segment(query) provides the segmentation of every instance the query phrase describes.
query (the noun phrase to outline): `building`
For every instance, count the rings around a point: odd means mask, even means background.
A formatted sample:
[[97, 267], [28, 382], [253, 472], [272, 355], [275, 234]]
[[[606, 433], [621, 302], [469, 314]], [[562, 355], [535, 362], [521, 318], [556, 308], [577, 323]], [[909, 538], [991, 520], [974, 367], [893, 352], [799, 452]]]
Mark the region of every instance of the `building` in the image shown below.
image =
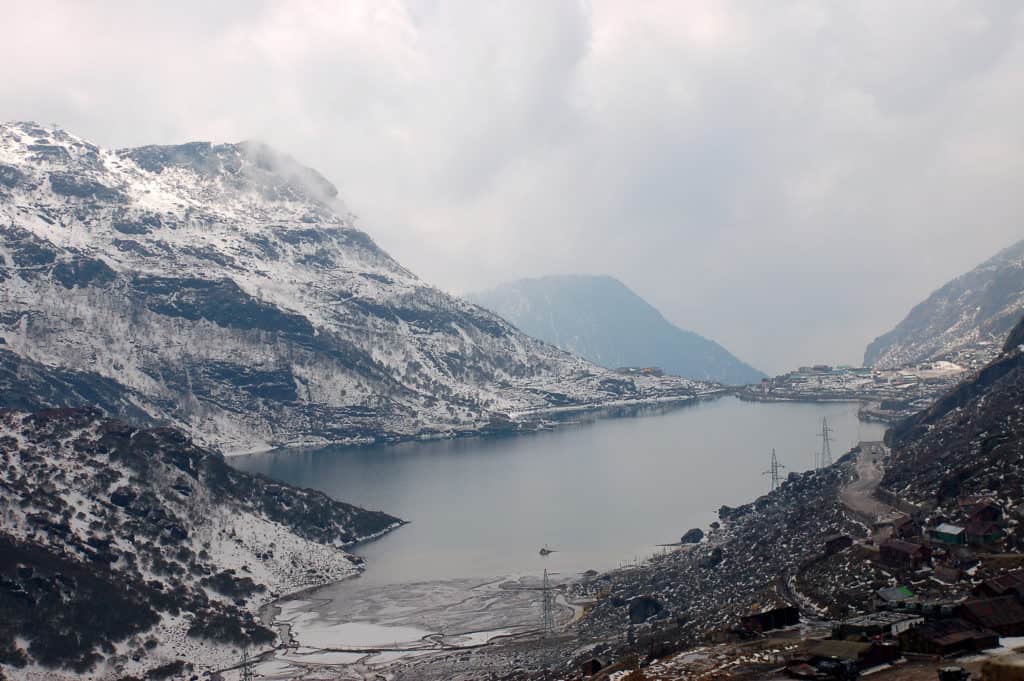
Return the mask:
[[994, 521], [998, 521], [1002, 519], [1002, 509], [993, 497], [986, 495], [971, 495], [958, 498], [957, 503], [958, 507], [963, 515], [973, 520]]
[[1017, 570], [1019, 571], [1010, 572], [997, 577], [986, 580], [976, 587], [972, 592], [975, 596], [990, 598], [1011, 595], [1015, 595], [1024, 594], [1024, 570]]
[[999, 633], [958, 618], [929, 621], [902, 632], [899, 636], [900, 649], [905, 652], [947, 656], [968, 652], [974, 652], [999, 647]]
[[929, 530], [929, 537], [936, 542], [949, 545], [962, 545], [966, 543], [965, 528], [947, 523], [943, 523]]
[[890, 538], [882, 543], [879, 548], [879, 555], [881, 562], [891, 566], [912, 568], [916, 568], [930, 560], [930, 550], [923, 546], [898, 539]]
[[1003, 636], [1024, 636], [1024, 607], [1013, 594], [992, 598], [971, 600], [961, 604], [960, 615], [963, 619], [994, 631]]
[[790, 605], [780, 605], [752, 612], [741, 618], [740, 627], [746, 630], [759, 632], [782, 628], [799, 623], [799, 609]]
[[878, 590], [876, 593], [877, 604], [882, 607], [893, 608], [916, 602], [917, 598], [911, 589], [905, 586], [896, 586]]
[[885, 611], [879, 611], [844, 620], [833, 629], [833, 638], [840, 639], [847, 639], [859, 637], [870, 638], [891, 636], [896, 637], [905, 630], [924, 622], [923, 618], [917, 615], [904, 613]]
[[894, 537], [905, 540], [915, 538], [920, 536], [920, 524], [913, 518], [905, 515], [893, 520], [892, 524]]
[[825, 554], [831, 556], [853, 545], [853, 540], [849, 535], [841, 534], [834, 534], [825, 537], [824, 541], [825, 549]]
[[812, 666], [819, 666], [814, 662], [821, 659], [847, 661], [853, 663], [860, 669], [864, 669], [893, 661], [899, 657], [899, 648], [894, 645], [882, 645], [875, 643], [829, 639], [818, 642], [809, 647], [808, 652], [812, 659]]
[[999, 542], [1004, 538], [1005, 534], [996, 522], [976, 519], [969, 523], [965, 529], [965, 535], [967, 543], [974, 546], [990, 546]]

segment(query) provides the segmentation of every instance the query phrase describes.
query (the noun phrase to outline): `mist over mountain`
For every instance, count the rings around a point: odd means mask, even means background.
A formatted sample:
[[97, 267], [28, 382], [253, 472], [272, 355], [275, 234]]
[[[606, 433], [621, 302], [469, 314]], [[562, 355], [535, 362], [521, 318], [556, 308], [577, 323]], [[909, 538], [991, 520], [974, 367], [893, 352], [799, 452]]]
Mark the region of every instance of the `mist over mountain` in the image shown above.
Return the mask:
[[955, 352], [966, 351], [991, 356], [997, 352], [1005, 336], [1018, 321], [1024, 308], [1024, 240], [1005, 249], [972, 270], [948, 282], [915, 307], [895, 328], [871, 342], [865, 350], [864, 361], [865, 366], [890, 367], [921, 362]]
[[204, 442], [238, 450], [308, 442], [346, 442], [512, 430], [550, 408], [595, 406], [608, 401], [690, 396], [697, 386], [686, 380], [623, 377], [525, 335], [491, 313], [430, 286], [399, 265], [353, 224], [334, 187], [318, 173], [263, 145], [194, 143], [110, 151], [61, 130], [28, 123], [0, 124], [0, 391], [0, 406], [28, 409], [97, 403], [139, 423], [174, 423]]
[[732, 355], [718, 343], [673, 325], [656, 309], [615, 278], [608, 276], [566, 275], [513, 281], [484, 292], [468, 295], [470, 300], [501, 315], [527, 334], [539, 338], [605, 367], [656, 366], [671, 374], [727, 384], [747, 384], [759, 381], [765, 375]]

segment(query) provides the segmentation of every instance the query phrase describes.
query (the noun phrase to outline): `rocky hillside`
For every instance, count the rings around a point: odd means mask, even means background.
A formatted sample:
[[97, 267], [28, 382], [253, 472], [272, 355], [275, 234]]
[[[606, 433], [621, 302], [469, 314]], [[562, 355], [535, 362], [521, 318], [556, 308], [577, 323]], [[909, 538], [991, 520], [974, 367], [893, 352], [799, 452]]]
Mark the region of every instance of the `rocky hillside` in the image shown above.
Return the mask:
[[[888, 436], [898, 454], [882, 483], [903, 498], [927, 506], [940, 506], [954, 502], [958, 496], [984, 493], [1003, 497], [1006, 508], [1024, 503], [1024, 360], [1024, 320], [1009, 333], [1000, 357], [936, 402], [933, 406], [892, 429]], [[1019, 539], [1024, 546], [1024, 535]]]
[[0, 411], [0, 678], [52, 678], [87, 673], [94, 678], [117, 678], [161, 670], [172, 676], [194, 662], [212, 669], [236, 659], [243, 647], [266, 645], [276, 637], [255, 618], [257, 608], [277, 595], [356, 574], [362, 561], [342, 550], [347, 544], [388, 531], [400, 522], [394, 517], [337, 502], [316, 491], [299, 489], [231, 469], [221, 456], [195, 446], [177, 430], [142, 430], [102, 417], [98, 409], [62, 409], [37, 412]]
[[33, 407], [99, 402], [116, 414], [180, 426], [204, 442], [235, 450], [303, 442], [354, 441], [514, 429], [537, 414], [553, 408], [692, 395], [702, 387], [688, 381], [622, 377], [522, 334], [496, 315], [430, 287], [394, 261], [354, 225], [332, 185], [319, 174], [262, 145], [198, 143], [111, 151], [58, 129], [17, 122], [0, 125], [0, 349], [0, 407]]
[[759, 382], [764, 375], [735, 357], [720, 345], [695, 333], [675, 327], [656, 309], [616, 279], [606, 276], [571, 275], [518, 280], [485, 292], [470, 295], [469, 299], [497, 313], [531, 336], [539, 338], [605, 367], [659, 367], [667, 373], [695, 379], [737, 385]]
[[908, 316], [892, 330], [870, 343], [865, 351], [864, 365], [885, 368], [921, 362], [963, 351], [989, 358], [997, 352], [1007, 332], [1015, 325], [1024, 309], [1024, 240], [1011, 246], [969, 272], [949, 282], [912, 309]]

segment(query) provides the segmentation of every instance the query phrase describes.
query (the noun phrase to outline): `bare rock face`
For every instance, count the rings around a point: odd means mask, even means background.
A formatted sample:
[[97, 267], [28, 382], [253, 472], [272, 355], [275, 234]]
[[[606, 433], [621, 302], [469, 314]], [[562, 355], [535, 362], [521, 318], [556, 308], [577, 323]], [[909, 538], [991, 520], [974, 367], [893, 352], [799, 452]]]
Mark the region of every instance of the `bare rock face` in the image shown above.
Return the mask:
[[0, 407], [37, 408], [95, 403], [134, 421], [177, 425], [203, 442], [232, 450], [300, 443], [348, 442], [516, 430], [550, 409], [669, 397], [685, 398], [708, 386], [683, 379], [642, 376], [625, 378], [524, 335], [498, 316], [429, 286], [393, 260], [359, 229], [325, 177], [264, 145], [195, 143], [111, 151], [63, 131], [26, 122], [0, 126]]

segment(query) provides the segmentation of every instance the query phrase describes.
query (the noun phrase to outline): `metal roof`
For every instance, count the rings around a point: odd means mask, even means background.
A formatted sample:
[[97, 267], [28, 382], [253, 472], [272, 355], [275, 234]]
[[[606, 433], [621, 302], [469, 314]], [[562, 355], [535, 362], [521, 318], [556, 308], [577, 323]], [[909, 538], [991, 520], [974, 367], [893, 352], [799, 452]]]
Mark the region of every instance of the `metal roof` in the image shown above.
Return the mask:
[[903, 585], [878, 590], [877, 593], [881, 598], [887, 601], [901, 601], [908, 600], [914, 597], [914, 592], [909, 588]]
[[945, 534], [956, 535], [964, 532], [964, 528], [947, 523], [943, 523], [932, 529], [932, 531]]
[[968, 601], [963, 605], [965, 612], [984, 626], [990, 628], [1024, 624], [1024, 607], [1017, 600], [1015, 596], [1003, 596], [995, 598]]

